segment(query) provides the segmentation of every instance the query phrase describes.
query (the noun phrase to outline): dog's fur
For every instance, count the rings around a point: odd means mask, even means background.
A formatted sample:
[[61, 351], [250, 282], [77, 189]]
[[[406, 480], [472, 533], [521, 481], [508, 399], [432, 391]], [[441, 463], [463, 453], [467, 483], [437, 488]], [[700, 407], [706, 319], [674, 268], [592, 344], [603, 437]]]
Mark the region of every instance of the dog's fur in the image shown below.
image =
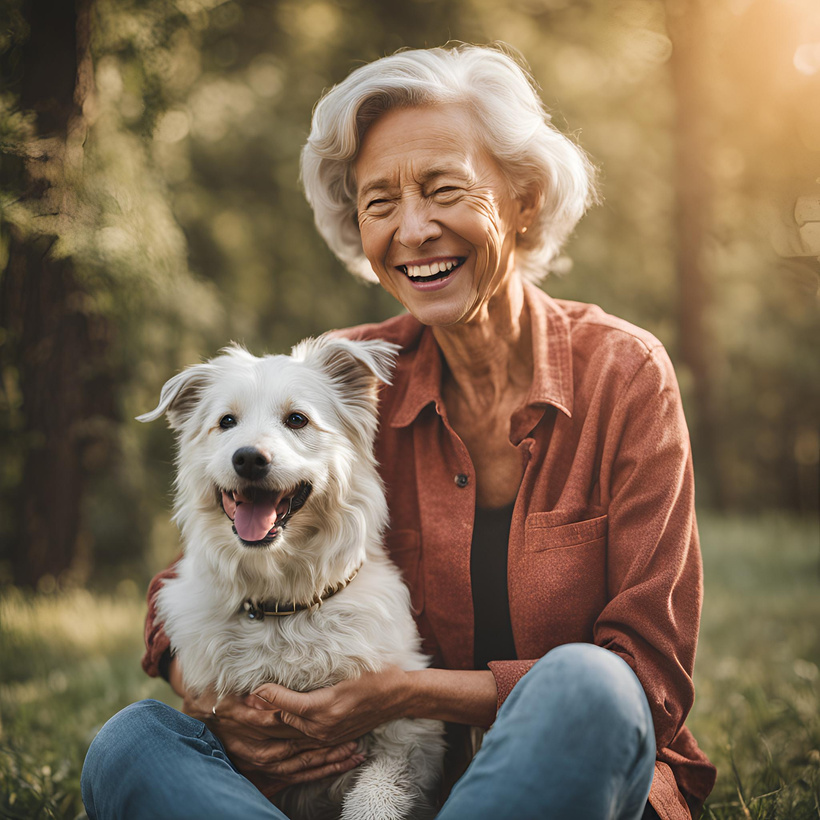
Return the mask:
[[[408, 591], [380, 543], [387, 520], [386, 502], [373, 455], [379, 381], [389, 382], [396, 348], [386, 342], [358, 342], [322, 337], [297, 344], [290, 356], [255, 357], [235, 345], [207, 363], [188, 368], [165, 383], [157, 409], [138, 418], [149, 422], [165, 413], [178, 436], [175, 518], [183, 534], [184, 550], [176, 578], [166, 581], [158, 596], [158, 611], [180, 663], [186, 687], [196, 694], [214, 688], [220, 694], [247, 694], [262, 683], [274, 682], [299, 691], [313, 690], [393, 664], [410, 671], [427, 666], [412, 619]], [[399, 820], [429, 810], [443, 760], [442, 725], [437, 721], [403, 719], [380, 726], [359, 742], [368, 759], [359, 768], [335, 778], [289, 788], [275, 799], [292, 818], [342, 817], [348, 820]], [[308, 484], [312, 490], [303, 505], [263, 539], [250, 544], [238, 536], [227, 513], [237, 511], [231, 502], [263, 490], [289, 494]], [[254, 621], [241, 612], [244, 601], [306, 602], [349, 576], [362, 567], [349, 585], [314, 608], [291, 615]], [[240, 476], [231, 461], [237, 450], [249, 446], [271, 458], [266, 476], [252, 481]], [[306, 426], [292, 430], [293, 412], [308, 419]], [[278, 501], [279, 522], [288, 504]]]

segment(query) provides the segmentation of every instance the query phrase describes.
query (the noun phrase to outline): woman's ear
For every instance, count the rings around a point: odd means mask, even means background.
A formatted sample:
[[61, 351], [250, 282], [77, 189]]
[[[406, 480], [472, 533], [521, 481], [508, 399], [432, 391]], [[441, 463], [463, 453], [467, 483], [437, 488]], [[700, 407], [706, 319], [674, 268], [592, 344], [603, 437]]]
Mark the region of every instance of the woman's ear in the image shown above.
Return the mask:
[[544, 199], [544, 194], [540, 187], [536, 185], [532, 185], [517, 199], [518, 209], [516, 229], [518, 233], [524, 234], [534, 222], [543, 205]]

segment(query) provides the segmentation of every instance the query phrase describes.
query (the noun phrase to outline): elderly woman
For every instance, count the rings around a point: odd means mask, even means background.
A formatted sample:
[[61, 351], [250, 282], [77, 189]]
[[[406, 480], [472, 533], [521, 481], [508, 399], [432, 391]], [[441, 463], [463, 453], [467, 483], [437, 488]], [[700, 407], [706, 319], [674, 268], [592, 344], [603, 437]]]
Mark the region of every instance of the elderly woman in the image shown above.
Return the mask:
[[[392, 516], [386, 545], [409, 585], [417, 624], [434, 663], [425, 671], [388, 670], [311, 693], [295, 693], [270, 683], [256, 697], [224, 699], [215, 722], [212, 697], [188, 698], [161, 625], [149, 614], [145, 669], [168, 677], [189, 713], [133, 708], [114, 718], [87, 761], [83, 792], [92, 817], [283, 817], [261, 794], [352, 768], [359, 764], [353, 740], [381, 723], [406, 715], [492, 729], [441, 810], [440, 818], [690, 818], [711, 790], [715, 772], [683, 724], [694, 698], [692, 676], [702, 590], [689, 443], [675, 377], [664, 348], [651, 335], [588, 304], [554, 301], [536, 287], [594, 196], [591, 167], [582, 151], [553, 128], [528, 74], [499, 48], [461, 47], [400, 52], [359, 68], [319, 102], [303, 157], [303, 182], [321, 234], [348, 268], [388, 290], [408, 312], [384, 323], [342, 331], [351, 338], [383, 338], [401, 346], [394, 383], [382, 391], [377, 451]], [[173, 569], [154, 580], [149, 598]]]

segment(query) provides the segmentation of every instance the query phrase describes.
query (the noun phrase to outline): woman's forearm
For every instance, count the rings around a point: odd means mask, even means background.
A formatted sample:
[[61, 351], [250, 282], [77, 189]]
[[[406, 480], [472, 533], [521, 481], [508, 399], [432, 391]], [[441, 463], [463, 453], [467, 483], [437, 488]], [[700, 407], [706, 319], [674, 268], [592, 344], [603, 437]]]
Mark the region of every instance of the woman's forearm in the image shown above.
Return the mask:
[[411, 687], [406, 712], [407, 717], [435, 719], [489, 728], [496, 718], [497, 690], [493, 673], [488, 670], [479, 671], [430, 669], [406, 672]]
[[[404, 678], [399, 690], [404, 689], [403, 705], [399, 710], [405, 717], [434, 719], [489, 728], [496, 718], [497, 690], [494, 675], [489, 671], [427, 669], [401, 673], [397, 668], [394, 673]], [[186, 696], [181, 667], [176, 657], [172, 657], [168, 667], [168, 681], [175, 693], [185, 700]], [[289, 727], [283, 727], [286, 736], [292, 736], [292, 731], [287, 731]]]

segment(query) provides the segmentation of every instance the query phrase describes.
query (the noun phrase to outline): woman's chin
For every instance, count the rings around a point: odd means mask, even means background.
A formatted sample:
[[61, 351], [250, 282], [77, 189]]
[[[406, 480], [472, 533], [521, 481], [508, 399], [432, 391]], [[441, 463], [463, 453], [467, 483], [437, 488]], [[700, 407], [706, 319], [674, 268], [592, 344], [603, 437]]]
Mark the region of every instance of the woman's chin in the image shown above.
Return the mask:
[[457, 270], [448, 278], [431, 282], [418, 282], [406, 278], [393, 290], [393, 294], [409, 313], [425, 325], [442, 327], [457, 324], [469, 313], [476, 300], [476, 295], [469, 276], [459, 275], [461, 271]]
[[425, 325], [443, 328], [467, 324], [487, 314], [482, 308], [489, 305], [490, 301], [499, 297], [503, 301], [505, 297], [499, 295], [515, 285], [515, 276], [505, 277], [501, 283], [485, 282], [476, 285], [471, 278], [465, 276], [459, 281], [453, 281], [449, 287], [432, 290], [421, 290], [413, 287], [412, 283], [407, 282], [392, 292], [394, 296], [418, 321]]
[[424, 300], [410, 299], [401, 299], [403, 306], [422, 324], [434, 327], [446, 327], [459, 324], [466, 320], [473, 312], [471, 308], [474, 301], [468, 294], [447, 298], [443, 294], [437, 298]]

